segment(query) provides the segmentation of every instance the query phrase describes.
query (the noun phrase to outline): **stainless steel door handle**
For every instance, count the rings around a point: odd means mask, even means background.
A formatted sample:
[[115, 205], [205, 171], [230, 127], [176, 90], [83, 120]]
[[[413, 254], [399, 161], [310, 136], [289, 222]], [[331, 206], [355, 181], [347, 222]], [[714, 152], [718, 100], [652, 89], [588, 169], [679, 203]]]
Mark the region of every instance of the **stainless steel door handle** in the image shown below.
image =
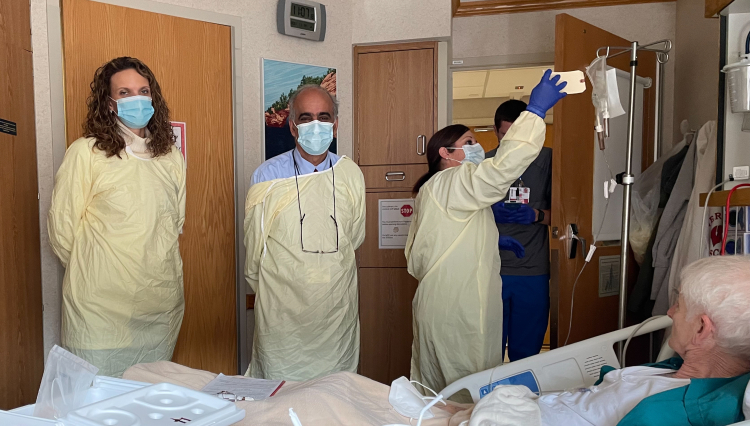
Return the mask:
[[385, 175], [385, 180], [388, 181], [404, 181], [406, 177], [404, 172], [387, 172]]
[[417, 155], [423, 156], [426, 152], [426, 136], [424, 135], [419, 135], [417, 138]]

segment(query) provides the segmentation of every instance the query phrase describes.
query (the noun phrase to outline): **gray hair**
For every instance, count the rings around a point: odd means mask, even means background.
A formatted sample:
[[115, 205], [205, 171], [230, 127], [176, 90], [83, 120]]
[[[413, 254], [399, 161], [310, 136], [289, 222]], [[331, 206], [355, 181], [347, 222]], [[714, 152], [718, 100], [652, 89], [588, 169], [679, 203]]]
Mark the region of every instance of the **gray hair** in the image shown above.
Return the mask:
[[307, 84], [300, 87], [293, 93], [288, 102], [290, 113], [289, 117], [294, 121], [297, 117], [296, 116], [297, 111], [295, 107], [295, 103], [298, 96], [302, 93], [309, 90], [315, 90], [326, 94], [330, 99], [333, 105], [333, 113], [334, 119], [338, 119], [338, 102], [335, 96], [319, 85], [315, 84]]
[[701, 259], [687, 266], [681, 273], [682, 285], [680, 291], [684, 299], [687, 319], [704, 314], [708, 316], [716, 326], [716, 344], [730, 354], [750, 359], [750, 257], [742, 256], [714, 256]]

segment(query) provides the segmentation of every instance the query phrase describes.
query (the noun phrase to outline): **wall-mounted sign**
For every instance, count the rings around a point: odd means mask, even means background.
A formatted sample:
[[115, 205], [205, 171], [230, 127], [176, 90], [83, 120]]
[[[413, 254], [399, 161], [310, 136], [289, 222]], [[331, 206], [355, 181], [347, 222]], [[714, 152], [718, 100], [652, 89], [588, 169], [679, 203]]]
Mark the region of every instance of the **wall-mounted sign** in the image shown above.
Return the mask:
[[[289, 125], [289, 100], [293, 93], [302, 86], [310, 84], [319, 85], [335, 97], [337, 92], [336, 85], [336, 69], [334, 68], [263, 59], [262, 60], [262, 83], [263, 117], [265, 125], [263, 133], [264, 147], [264, 161], [295, 148], [296, 141], [291, 132]], [[337, 152], [337, 142], [335, 137], [329, 149], [333, 154]]]
[[408, 235], [410, 224], [412, 220], [414, 211], [414, 199], [381, 199], [379, 202], [379, 249], [404, 249]]
[[186, 123], [182, 122], [170, 122], [175, 138], [175, 146], [179, 149], [182, 154], [185, 161], [187, 161], [186, 155]]
[[0, 133], [10, 134], [11, 135], [16, 136], [17, 134], [17, 127], [15, 122], [13, 122], [6, 120], [0, 119]]
[[721, 249], [724, 232], [724, 214], [723, 212], [724, 208], [720, 208], [710, 207], [709, 210], [710, 210], [708, 220], [708, 232], [706, 237], [708, 240], [708, 252], [710, 256], [717, 256], [721, 254]]
[[620, 265], [620, 255], [614, 256], [599, 256], [599, 297], [604, 297], [619, 295]]

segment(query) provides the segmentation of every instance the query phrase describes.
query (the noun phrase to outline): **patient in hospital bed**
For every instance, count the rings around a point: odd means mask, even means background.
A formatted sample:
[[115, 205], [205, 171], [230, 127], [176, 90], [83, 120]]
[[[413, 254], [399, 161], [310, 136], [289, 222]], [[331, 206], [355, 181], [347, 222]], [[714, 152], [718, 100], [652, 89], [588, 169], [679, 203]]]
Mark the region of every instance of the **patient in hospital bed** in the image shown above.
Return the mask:
[[[674, 321], [669, 344], [681, 356], [662, 363], [616, 370], [605, 366], [599, 382], [590, 388], [570, 390], [538, 397], [523, 386], [499, 386], [474, 406], [452, 405], [442, 408], [433, 407], [434, 418], [422, 422], [423, 426], [562, 425], [727, 425], [750, 418], [750, 391], [746, 391], [750, 374], [750, 258], [739, 256], [705, 258], [687, 267], [681, 274], [681, 292], [668, 314]], [[310, 381], [285, 384], [275, 396], [264, 401], [236, 402], [248, 415], [240, 424], [289, 425], [288, 409], [293, 408], [304, 426], [341, 424], [366, 425], [409, 424], [409, 419], [399, 415], [388, 402], [389, 387], [351, 373], [338, 373]], [[135, 365], [125, 373], [124, 378], [156, 383], [164, 381], [199, 389], [214, 378], [216, 374], [194, 370], [171, 363]]]
[[743, 400], [750, 376], [750, 257], [709, 257], [693, 263], [681, 272], [681, 292], [667, 314], [674, 320], [669, 345], [681, 356], [656, 365], [630, 367], [617, 370], [604, 366], [600, 381], [590, 388], [576, 389], [537, 398], [527, 390], [512, 386], [497, 388], [476, 405], [471, 420], [487, 419], [490, 424], [509, 424], [499, 422], [521, 411], [530, 413], [518, 424], [569, 425], [727, 425], [743, 420], [748, 413], [743, 413]]

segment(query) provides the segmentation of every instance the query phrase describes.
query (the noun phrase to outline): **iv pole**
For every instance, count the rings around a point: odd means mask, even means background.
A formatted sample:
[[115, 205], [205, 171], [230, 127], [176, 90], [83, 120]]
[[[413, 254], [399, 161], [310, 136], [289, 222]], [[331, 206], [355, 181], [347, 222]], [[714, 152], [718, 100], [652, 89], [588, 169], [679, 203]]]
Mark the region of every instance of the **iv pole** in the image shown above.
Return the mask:
[[[619, 304], [618, 329], [623, 329], [625, 325], [627, 298], [627, 283], [628, 251], [632, 186], [635, 180], [632, 170], [633, 145], [635, 118], [636, 75], [638, 55], [639, 50], [656, 52], [657, 56], [656, 80], [656, 131], [655, 148], [660, 150], [660, 122], [662, 86], [663, 82], [662, 74], [662, 65], [668, 61], [668, 53], [672, 47], [672, 40], [662, 40], [639, 46], [638, 42], [632, 42], [630, 47], [603, 47], [597, 50], [597, 57], [601, 57], [600, 51], [606, 49], [606, 59], [615, 57], [630, 51], [630, 75], [627, 142], [626, 171], [618, 176], [618, 183], [623, 184], [623, 203], [621, 237]], [[621, 341], [618, 346], [618, 358], [622, 361], [623, 351], [623, 346]], [[610, 54], [610, 50], [619, 50], [618, 53]], [[658, 45], [663, 45], [661, 49], [653, 48]]]

